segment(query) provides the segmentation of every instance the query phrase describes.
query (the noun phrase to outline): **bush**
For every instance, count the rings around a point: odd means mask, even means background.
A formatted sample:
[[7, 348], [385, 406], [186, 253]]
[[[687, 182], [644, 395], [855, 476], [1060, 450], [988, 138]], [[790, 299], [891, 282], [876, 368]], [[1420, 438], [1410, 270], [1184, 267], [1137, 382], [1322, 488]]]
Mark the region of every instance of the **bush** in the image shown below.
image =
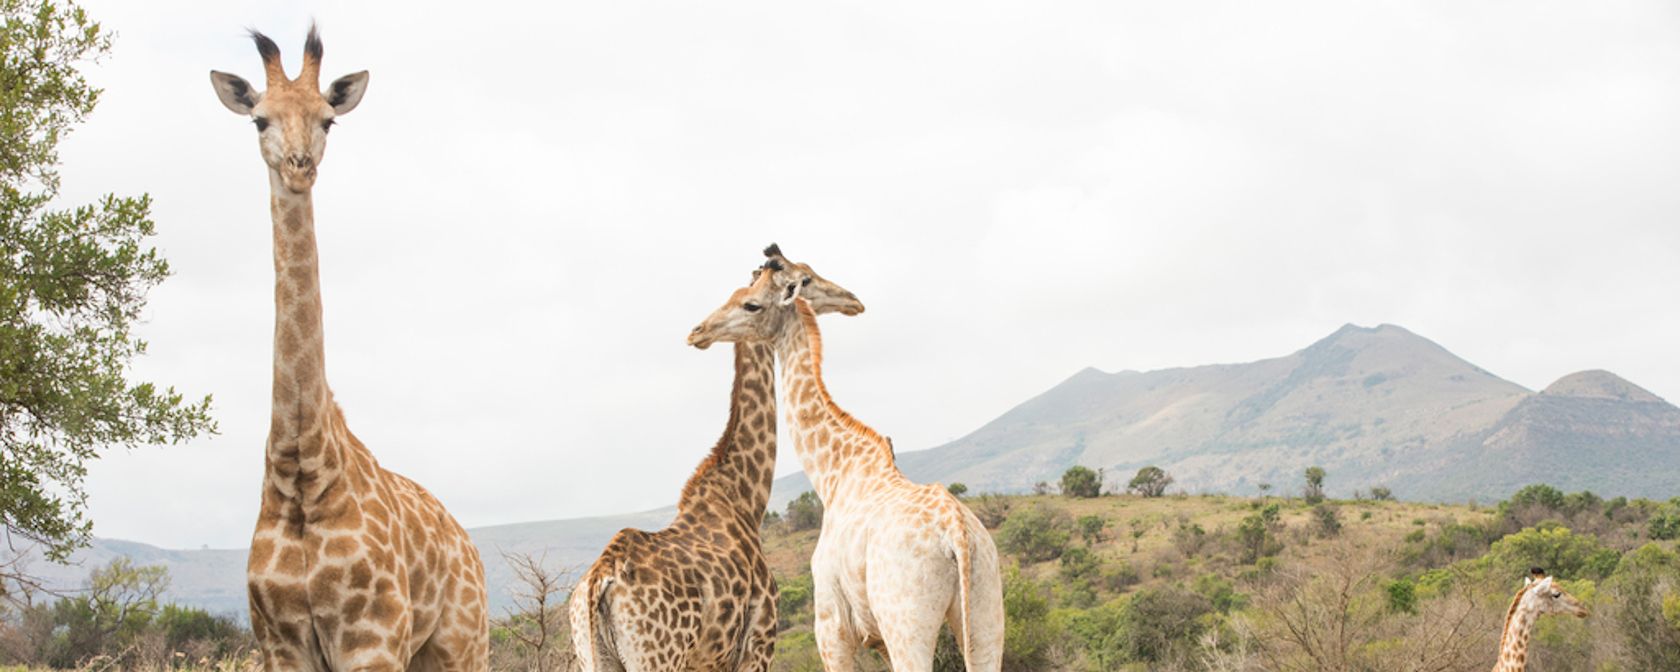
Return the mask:
[[1005, 496], [993, 494], [983, 494], [966, 502], [987, 529], [996, 529], [1005, 522], [1013, 505], [1013, 500]]
[[1099, 515], [1092, 514], [1080, 517], [1077, 521], [1078, 528], [1081, 536], [1088, 546], [1100, 541], [1102, 531], [1106, 525], [1106, 521]]
[[806, 491], [789, 503], [785, 520], [793, 531], [798, 531], [821, 528], [822, 524], [824, 506], [815, 493], [811, 491]]
[[1123, 614], [1124, 627], [1121, 631], [1126, 655], [1135, 660], [1153, 662], [1184, 658], [1174, 652], [1186, 650], [1206, 628], [1208, 624], [1200, 617], [1213, 611], [1213, 605], [1204, 596], [1174, 587], [1167, 587], [1156, 590], [1139, 590], [1128, 603]]
[[1318, 504], [1312, 508], [1313, 518], [1318, 529], [1318, 535], [1322, 538], [1333, 538], [1339, 536], [1342, 529], [1342, 525], [1339, 508], [1334, 506], [1323, 504]]
[[1021, 554], [1024, 561], [1031, 563], [1056, 559], [1062, 554], [1070, 539], [1071, 516], [1068, 511], [1041, 501], [1035, 506], [1017, 511], [1007, 518], [996, 538], [1000, 551]]
[[1004, 672], [1030, 672], [1047, 668], [1049, 650], [1060, 635], [1060, 624], [1050, 617], [1049, 604], [1036, 581], [1021, 577], [1019, 566], [1012, 566], [1004, 572], [1002, 584], [1006, 627], [1002, 666]]
[[1416, 587], [1411, 581], [1402, 579], [1391, 583], [1386, 587], [1388, 606], [1391, 611], [1410, 614], [1415, 612], [1417, 599], [1416, 592]]
[[1481, 561], [1493, 568], [1494, 575], [1523, 576], [1529, 567], [1540, 567], [1559, 579], [1568, 580], [1603, 577], [1600, 573], [1609, 562], [1603, 555], [1597, 538], [1590, 535], [1577, 535], [1561, 525], [1554, 523], [1524, 529], [1493, 544]]

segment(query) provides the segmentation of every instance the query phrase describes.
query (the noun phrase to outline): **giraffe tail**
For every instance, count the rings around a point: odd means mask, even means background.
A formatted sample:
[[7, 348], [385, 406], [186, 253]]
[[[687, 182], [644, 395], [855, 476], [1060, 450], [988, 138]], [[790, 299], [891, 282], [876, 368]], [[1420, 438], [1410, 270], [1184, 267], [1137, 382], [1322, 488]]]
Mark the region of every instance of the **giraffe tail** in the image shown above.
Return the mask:
[[[973, 670], [971, 642], [974, 636], [972, 626], [970, 597], [972, 592], [972, 544], [961, 513], [961, 509], [948, 511], [945, 517], [950, 533], [948, 540], [957, 566], [962, 638], [958, 643], [967, 669]], [[965, 506], [953, 498], [946, 504], [961, 507]]]
[[614, 664], [610, 654], [614, 649], [610, 641], [611, 631], [610, 623], [602, 624], [607, 606], [604, 598], [615, 578], [610, 571], [599, 571], [603, 567], [598, 564], [588, 572], [574, 591], [569, 607], [569, 619], [571, 623], [574, 654], [577, 659], [579, 669], [585, 672], [601, 672], [623, 668]]

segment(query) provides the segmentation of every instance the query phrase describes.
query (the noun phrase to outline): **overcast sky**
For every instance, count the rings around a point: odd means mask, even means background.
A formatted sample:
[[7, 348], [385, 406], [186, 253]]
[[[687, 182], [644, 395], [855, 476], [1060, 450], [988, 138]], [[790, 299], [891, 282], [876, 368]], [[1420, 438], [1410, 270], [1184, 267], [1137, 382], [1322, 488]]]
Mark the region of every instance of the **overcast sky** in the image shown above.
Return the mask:
[[[255, 520], [268, 416], [273, 314], [268, 184], [251, 123], [219, 105], [206, 74], [214, 68], [263, 82], [248, 26], [274, 37], [294, 74], [310, 17], [319, 22], [326, 49], [322, 80], [365, 69], [372, 74], [365, 100], [333, 130], [315, 192], [330, 382], [352, 428], [384, 465], [429, 487], [467, 527], [644, 510], [668, 504], [724, 427], [732, 361], [728, 348], [685, 348], [685, 334], [743, 283], [770, 241], [862, 298], [866, 314], [823, 318], [827, 382], [840, 404], [911, 451], [956, 439], [1089, 365], [1108, 372], [1249, 361], [1289, 354], [1347, 324], [1399, 324], [1530, 390], [1581, 369], [1606, 368], [1670, 400], [1680, 400], [1680, 187], [1680, 15], [1671, 3], [876, 3], [278, 2], [83, 0], [89, 12], [119, 34], [111, 56], [85, 71], [105, 92], [97, 112], [62, 145], [64, 203], [148, 192], [172, 277], [152, 293], [136, 377], [214, 398], [222, 435], [183, 446], [106, 454], [87, 479], [96, 534], [178, 548], [245, 546]], [[799, 468], [787, 449], [777, 472]]]

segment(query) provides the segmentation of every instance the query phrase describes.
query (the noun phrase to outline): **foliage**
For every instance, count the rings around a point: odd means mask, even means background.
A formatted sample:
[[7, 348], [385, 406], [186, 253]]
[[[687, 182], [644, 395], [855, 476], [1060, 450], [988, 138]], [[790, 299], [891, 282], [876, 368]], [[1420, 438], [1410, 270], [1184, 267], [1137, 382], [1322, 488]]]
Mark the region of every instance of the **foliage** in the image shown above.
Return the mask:
[[1612, 551], [1608, 556], [1603, 553], [1597, 538], [1590, 535], [1577, 535], [1567, 528], [1555, 524], [1525, 529], [1493, 544], [1481, 561], [1492, 568], [1495, 575], [1523, 576], [1530, 567], [1543, 568], [1547, 573], [1560, 579], [1603, 578], [1613, 571], [1617, 555]]
[[1303, 497], [1309, 505], [1316, 505], [1325, 499], [1323, 484], [1326, 473], [1322, 467], [1314, 466], [1305, 469], [1306, 484], [1303, 489]]
[[819, 529], [822, 525], [824, 508], [822, 502], [813, 491], [806, 491], [797, 497], [788, 504], [787, 513], [784, 519], [793, 531]]
[[1386, 588], [1388, 599], [1388, 606], [1390, 610], [1410, 614], [1416, 612], [1417, 598], [1415, 584], [1408, 580], [1402, 579], [1388, 584]]
[[1680, 536], [1680, 514], [1664, 515], [1652, 515], [1648, 520], [1648, 536], [1655, 540], [1673, 540]]
[[1188, 650], [1189, 645], [1206, 629], [1206, 623], [1199, 618], [1213, 611], [1213, 605], [1202, 595], [1175, 587], [1170, 586], [1157, 589], [1141, 589], [1128, 601], [1123, 617], [1123, 651], [1134, 660], [1156, 662], [1178, 657], [1174, 653]]
[[1025, 562], [1040, 562], [1057, 558], [1062, 554], [1070, 539], [1068, 529], [1073, 521], [1066, 510], [1046, 503], [1041, 502], [1032, 507], [1019, 510], [1009, 516], [997, 535], [998, 548], [1007, 553], [1019, 553]]
[[1127, 491], [1136, 493], [1144, 497], [1160, 497], [1174, 480], [1168, 472], [1152, 465], [1141, 468], [1128, 484]]
[[1379, 501], [1392, 501], [1392, 491], [1389, 487], [1375, 486], [1370, 489], [1371, 499]]
[[1101, 540], [1102, 532], [1106, 525], [1106, 520], [1101, 516], [1093, 514], [1079, 517], [1076, 522], [1081, 536], [1089, 547]]
[[1322, 538], [1331, 538], [1339, 536], [1342, 530], [1342, 523], [1339, 508], [1323, 503], [1315, 505], [1312, 509], [1312, 517], [1317, 528], [1317, 535]]
[[112, 36], [73, 4], [56, 5], [42, 0], [4, 0], [4, 32], [0, 34], [0, 267], [0, 497], [0, 519], [5, 534], [41, 543], [49, 559], [60, 561], [91, 538], [91, 521], [85, 517], [85, 466], [102, 448], [177, 443], [216, 429], [208, 414], [210, 398], [188, 405], [173, 389], [161, 390], [148, 383], [130, 384], [125, 375], [132, 359], [144, 353], [147, 344], [130, 332], [145, 306], [147, 291], [169, 275], [167, 263], [142, 241], [155, 232], [149, 217], [150, 198], [105, 197], [98, 203], [60, 212], [44, 209], [59, 190], [57, 142], [95, 107], [100, 91], [88, 85], [76, 68], [109, 52]]
[[1003, 573], [1002, 582], [1005, 617], [1005, 638], [1002, 669], [1006, 672], [1028, 672], [1045, 669], [1050, 649], [1058, 637], [1060, 625], [1050, 614], [1049, 604], [1040, 585], [1031, 579], [1022, 577], [1018, 566], [1012, 566]]
[[1006, 521], [1010, 510], [1013, 506], [1014, 500], [1010, 497], [994, 494], [983, 494], [968, 501], [969, 506], [987, 529], [996, 529]]
[[955, 482], [947, 487], [947, 491], [952, 495], [959, 498], [966, 494], [969, 488], [964, 484], [959, 482]]
[[1632, 553], [1621, 563], [1616, 577], [1608, 583], [1608, 589], [1619, 607], [1616, 611], [1616, 621], [1623, 635], [1630, 670], [1663, 671], [1680, 669], [1680, 625], [1664, 611], [1673, 611], [1672, 605], [1676, 595], [1680, 595], [1680, 557], [1655, 543], [1648, 543]]
[[1060, 485], [1063, 495], [1075, 498], [1092, 498], [1101, 495], [1102, 479], [1100, 472], [1091, 470], [1085, 467], [1077, 465], [1068, 469], [1061, 478]]

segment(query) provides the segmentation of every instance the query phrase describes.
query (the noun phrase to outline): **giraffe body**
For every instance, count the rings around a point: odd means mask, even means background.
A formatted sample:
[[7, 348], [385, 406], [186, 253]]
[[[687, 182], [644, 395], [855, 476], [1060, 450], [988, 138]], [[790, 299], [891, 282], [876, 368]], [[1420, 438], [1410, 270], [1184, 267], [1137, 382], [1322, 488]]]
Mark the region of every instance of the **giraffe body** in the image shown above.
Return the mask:
[[1514, 597], [1506, 619], [1500, 646], [1499, 659], [1492, 672], [1523, 672], [1527, 666], [1527, 654], [1530, 637], [1540, 616], [1551, 614], [1571, 614], [1583, 619], [1590, 615], [1588, 608], [1577, 599], [1555, 584], [1551, 577], [1546, 577], [1539, 569], [1535, 569], [1523, 588]]
[[797, 456], [825, 505], [823, 529], [812, 558], [817, 643], [827, 671], [844, 672], [854, 669], [854, 656], [860, 644], [886, 652], [894, 671], [930, 671], [940, 623], [949, 622], [958, 639], [968, 670], [992, 672], [1000, 668], [1004, 629], [1001, 582], [995, 545], [976, 516], [940, 486], [911, 483], [896, 468], [890, 442], [834, 404], [821, 380], [821, 344], [813, 310], [799, 294], [800, 284], [785, 282], [778, 273], [764, 275], [735, 295], [690, 334], [690, 343], [702, 348], [715, 341], [773, 341], [782, 367], [782, 409]]
[[338, 79], [325, 92], [317, 91], [321, 46], [313, 28], [305, 47], [304, 67], [295, 81], [285, 78], [274, 42], [253, 32], [267, 72], [268, 91], [259, 93], [237, 76], [212, 71], [212, 82], [226, 107], [256, 119], [263, 158], [269, 166], [274, 243], [276, 313], [271, 426], [266, 448], [262, 502], [247, 568], [253, 630], [262, 649], [264, 670], [482, 672], [488, 668], [488, 617], [482, 563], [467, 534], [430, 493], [410, 480], [382, 469], [370, 451], [350, 432], [325, 380], [321, 300], [311, 190], [333, 116], [353, 110], [366, 87], [365, 71]]
[[768, 669], [775, 640], [777, 587], [762, 553], [760, 531], [774, 476], [776, 449], [774, 354], [764, 343], [737, 346], [730, 416], [724, 435], [684, 488], [676, 521], [658, 533], [625, 528], [615, 536], [573, 592], [569, 608], [574, 646], [582, 670], [624, 670], [631, 672], [658, 670], [725, 670], [760, 671]]

